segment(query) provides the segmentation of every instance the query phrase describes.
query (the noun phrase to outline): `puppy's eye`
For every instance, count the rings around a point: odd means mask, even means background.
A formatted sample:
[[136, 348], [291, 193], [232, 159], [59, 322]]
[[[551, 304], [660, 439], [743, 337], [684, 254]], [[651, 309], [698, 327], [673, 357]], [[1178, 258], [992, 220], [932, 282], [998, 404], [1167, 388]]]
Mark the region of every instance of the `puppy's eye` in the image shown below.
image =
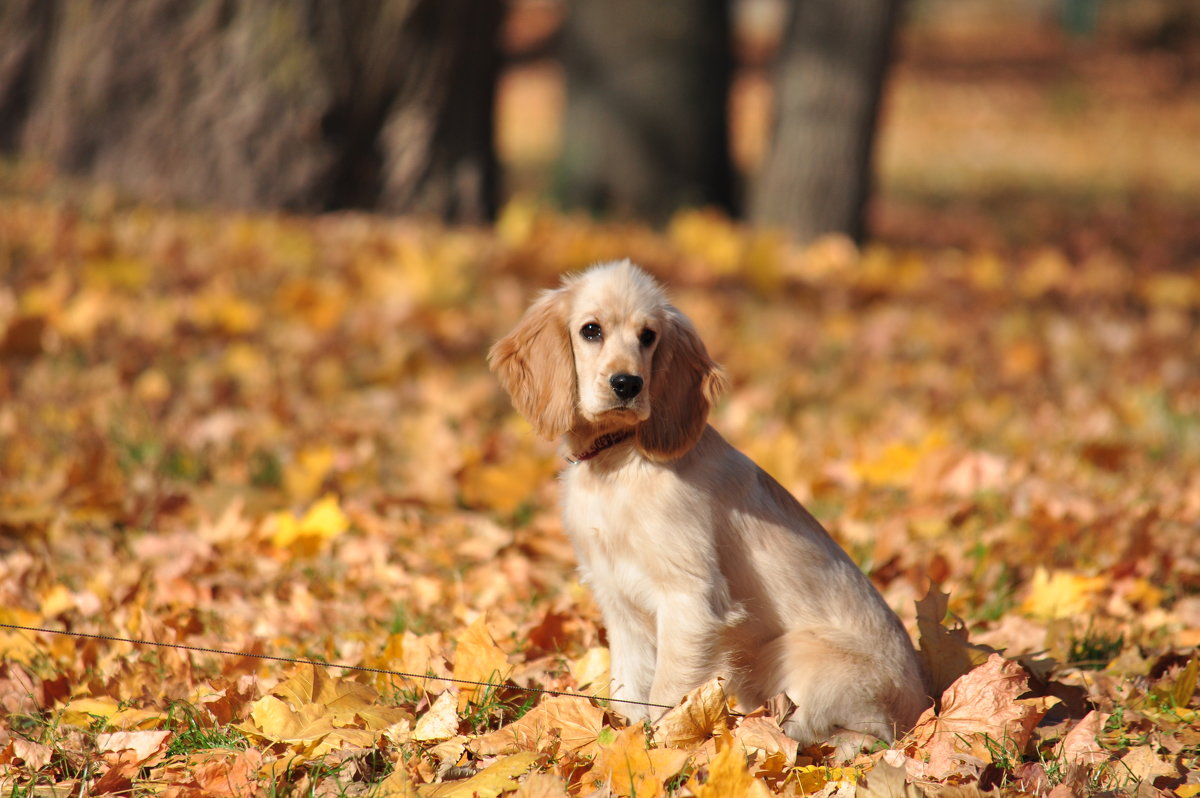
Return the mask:
[[644, 329], [639, 336], [639, 341], [643, 347], [649, 347], [654, 343], [657, 337], [655, 331], [648, 329]]
[[585, 340], [592, 341], [600, 341], [603, 336], [602, 330], [599, 324], [595, 323], [587, 323], [580, 328], [580, 333]]

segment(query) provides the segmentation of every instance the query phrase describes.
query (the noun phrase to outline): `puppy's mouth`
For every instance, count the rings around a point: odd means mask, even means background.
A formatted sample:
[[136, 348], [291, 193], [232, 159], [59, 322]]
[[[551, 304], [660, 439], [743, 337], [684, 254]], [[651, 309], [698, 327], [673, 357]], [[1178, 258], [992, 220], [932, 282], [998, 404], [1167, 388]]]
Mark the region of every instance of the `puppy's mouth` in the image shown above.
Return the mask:
[[624, 403], [614, 404], [589, 414], [589, 421], [607, 426], [619, 426], [634, 425], [646, 420], [649, 414], [639, 403], [632, 401]]
[[645, 420], [649, 415], [643, 403], [632, 401], [612, 405], [598, 414], [598, 418], [607, 421], [622, 423], [637, 423]]

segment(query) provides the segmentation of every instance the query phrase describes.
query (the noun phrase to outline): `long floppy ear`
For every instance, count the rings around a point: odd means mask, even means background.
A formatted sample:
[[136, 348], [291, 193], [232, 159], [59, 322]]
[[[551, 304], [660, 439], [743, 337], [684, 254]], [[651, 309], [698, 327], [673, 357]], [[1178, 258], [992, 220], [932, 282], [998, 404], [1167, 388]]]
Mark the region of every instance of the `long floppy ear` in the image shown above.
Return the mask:
[[651, 416], [637, 428], [637, 443], [644, 452], [659, 459], [670, 460], [682, 454], [693, 446], [705, 429], [710, 408], [727, 384], [723, 371], [711, 358], [698, 334], [690, 322], [674, 308], [670, 308], [661, 329], [650, 380]]
[[545, 292], [525, 313], [516, 328], [492, 347], [488, 356], [489, 365], [512, 400], [515, 407], [532, 425], [539, 435], [554, 440], [569, 430], [575, 422], [578, 392], [573, 352], [567, 328], [568, 289]]

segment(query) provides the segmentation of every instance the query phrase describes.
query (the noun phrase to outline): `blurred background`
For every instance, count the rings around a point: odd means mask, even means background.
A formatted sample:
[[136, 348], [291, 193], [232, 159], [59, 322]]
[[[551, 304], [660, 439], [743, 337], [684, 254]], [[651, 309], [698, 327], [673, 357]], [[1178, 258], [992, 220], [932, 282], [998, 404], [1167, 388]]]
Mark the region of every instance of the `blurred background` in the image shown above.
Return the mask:
[[186, 3], [160, 0], [5, 0], [0, 3], [0, 150], [8, 160], [102, 181], [132, 199], [221, 207], [316, 212], [356, 208], [482, 224], [514, 197], [594, 214], [664, 224], [681, 208], [701, 206], [785, 230], [803, 242], [830, 231], [891, 244], [997, 248], [1060, 247], [1072, 261], [1105, 249], [1156, 267], [1193, 265], [1200, 254], [1200, 6], [1192, 0], [867, 0], [792, 3], [787, 0], [377, 0], [336, 3], [235, 0]]

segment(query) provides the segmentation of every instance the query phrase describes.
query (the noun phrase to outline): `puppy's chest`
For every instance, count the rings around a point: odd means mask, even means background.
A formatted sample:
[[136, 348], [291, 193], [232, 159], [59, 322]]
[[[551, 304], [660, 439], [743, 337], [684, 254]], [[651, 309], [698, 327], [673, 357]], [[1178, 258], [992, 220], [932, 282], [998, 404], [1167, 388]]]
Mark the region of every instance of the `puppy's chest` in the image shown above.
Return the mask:
[[652, 467], [641, 467], [614, 474], [597, 475], [583, 469], [567, 474], [564, 481], [564, 525], [575, 546], [582, 568], [593, 583], [612, 577], [645, 579], [660, 585], [675, 581], [678, 571], [694, 572], [707, 570], [707, 558], [711, 549], [711, 535], [703, 510], [671, 471]]
[[566, 480], [564, 499], [564, 525], [576, 548], [583, 565], [602, 567], [618, 561], [625, 563], [638, 559], [636, 544], [641, 535], [642, 520], [638, 515], [635, 505], [618, 491], [608, 490], [583, 474], [578, 478]]

